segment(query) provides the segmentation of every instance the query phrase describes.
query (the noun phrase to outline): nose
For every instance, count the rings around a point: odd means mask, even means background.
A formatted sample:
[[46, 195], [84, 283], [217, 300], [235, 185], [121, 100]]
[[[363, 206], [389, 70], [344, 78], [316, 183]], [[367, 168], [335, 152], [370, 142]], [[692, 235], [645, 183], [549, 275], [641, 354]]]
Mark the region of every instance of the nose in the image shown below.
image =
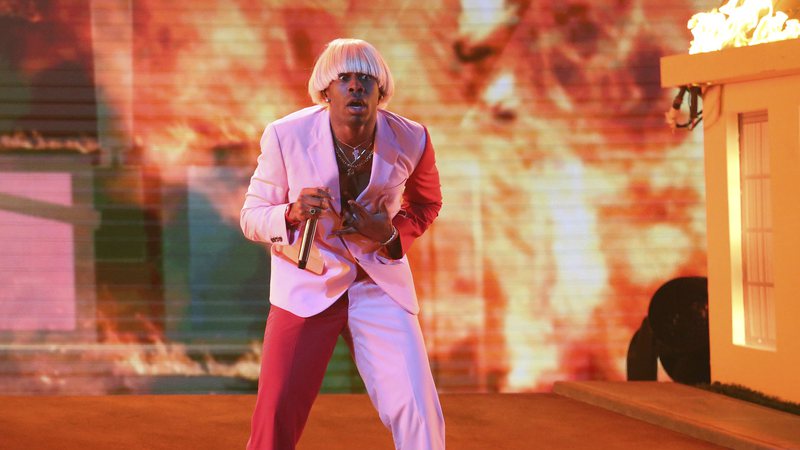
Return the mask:
[[355, 76], [350, 79], [350, 82], [348, 88], [349, 92], [362, 92], [364, 89], [364, 87], [360, 80], [359, 80], [357, 76]]

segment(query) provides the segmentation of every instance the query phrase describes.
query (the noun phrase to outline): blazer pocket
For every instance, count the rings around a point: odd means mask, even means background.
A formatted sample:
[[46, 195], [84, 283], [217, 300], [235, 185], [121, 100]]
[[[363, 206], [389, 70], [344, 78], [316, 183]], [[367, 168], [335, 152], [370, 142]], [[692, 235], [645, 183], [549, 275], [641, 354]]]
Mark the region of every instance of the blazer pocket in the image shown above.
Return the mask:
[[[296, 239], [295, 243], [291, 246], [283, 245], [272, 245], [271, 250], [272, 254], [284, 258], [297, 265], [299, 258], [299, 252], [301, 239]], [[325, 264], [320, 250], [314, 245], [312, 245], [310, 251], [309, 258], [305, 270], [321, 276], [324, 272]]]

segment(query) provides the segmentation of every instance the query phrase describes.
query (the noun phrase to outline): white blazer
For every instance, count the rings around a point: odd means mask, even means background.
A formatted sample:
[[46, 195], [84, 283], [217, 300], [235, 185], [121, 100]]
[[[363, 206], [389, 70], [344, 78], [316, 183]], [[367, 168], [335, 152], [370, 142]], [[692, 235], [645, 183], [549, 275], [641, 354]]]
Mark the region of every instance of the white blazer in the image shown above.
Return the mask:
[[[357, 264], [395, 301], [411, 314], [418, 314], [419, 308], [411, 272], [406, 255], [397, 261], [378, 254], [379, 245], [358, 233], [340, 237], [331, 234], [341, 223], [341, 201], [339, 187], [339, 173], [335, 157], [328, 109], [320, 106], [312, 106], [293, 113], [268, 125], [261, 139], [261, 154], [246, 195], [240, 222], [244, 235], [249, 239], [271, 245], [270, 303], [301, 317], [308, 317], [323, 311], [340, 297], [355, 280]], [[391, 218], [399, 212], [406, 182], [419, 162], [426, 147], [427, 132], [422, 125], [384, 110], [378, 110], [372, 167], [369, 184], [355, 200], [374, 213], [383, 201], [386, 205]], [[322, 260], [322, 274], [299, 269], [295, 262], [284, 256], [280, 246], [299, 245], [299, 229], [287, 230], [284, 215], [287, 205], [297, 199], [302, 188], [326, 186], [330, 189], [333, 211], [327, 211], [318, 220], [314, 246]]]

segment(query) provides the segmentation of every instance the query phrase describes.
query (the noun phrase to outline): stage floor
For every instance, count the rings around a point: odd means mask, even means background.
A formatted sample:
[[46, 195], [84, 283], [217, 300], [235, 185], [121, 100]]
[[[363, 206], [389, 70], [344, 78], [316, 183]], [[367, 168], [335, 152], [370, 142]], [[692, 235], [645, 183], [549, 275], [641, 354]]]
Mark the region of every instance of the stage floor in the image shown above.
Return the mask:
[[[255, 399], [254, 395], [185, 395], [79, 397], [13, 396], [0, 397], [0, 449], [82, 449], [147, 449], [243, 449], [248, 436], [250, 415]], [[576, 449], [668, 449], [683, 450], [724, 448], [668, 429], [556, 394], [443, 394], [441, 398], [446, 420], [448, 450]], [[367, 450], [393, 449], [391, 439], [365, 395], [328, 394], [318, 398], [298, 448], [307, 450]]]

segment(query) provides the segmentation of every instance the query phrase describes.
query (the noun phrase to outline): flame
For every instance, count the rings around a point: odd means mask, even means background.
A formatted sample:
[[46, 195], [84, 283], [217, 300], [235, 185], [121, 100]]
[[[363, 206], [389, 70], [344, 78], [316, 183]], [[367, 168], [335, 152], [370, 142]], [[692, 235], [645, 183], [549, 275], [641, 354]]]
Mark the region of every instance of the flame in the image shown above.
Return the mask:
[[165, 342], [156, 328], [149, 320], [139, 317], [149, 331], [148, 338], [152, 343], [148, 344], [142, 343], [117, 331], [110, 320], [99, 314], [104, 346], [109, 346], [114, 349], [112, 357], [114, 364], [113, 373], [117, 375], [143, 375], [154, 376], [163, 375], [202, 376], [206, 375], [243, 378], [257, 381], [260, 370], [261, 346], [256, 342], [251, 342], [248, 352], [231, 364], [218, 363], [211, 354], [205, 351], [203, 363], [190, 358], [184, 344]]
[[500, 28], [510, 23], [514, 22], [517, 12], [517, 7], [513, 5], [508, 5], [504, 2], [500, 0], [461, 0], [461, 6], [462, 10], [459, 19], [459, 25], [460, 29], [464, 35], [475, 41], [479, 41], [486, 38]]
[[518, 108], [520, 103], [515, 91], [515, 82], [514, 75], [509, 71], [504, 71], [492, 82], [487, 87], [483, 96], [483, 101], [493, 109], [496, 113], [507, 112], [513, 112]]
[[694, 36], [688, 53], [692, 54], [715, 51], [728, 47], [740, 47], [800, 37], [800, 22], [796, 19], [789, 19], [788, 15], [781, 11], [775, 12], [771, 0], [730, 0], [725, 5], [712, 11], [695, 14], [689, 21], [687, 26]]
[[[237, 154], [256, 150], [264, 122], [284, 115], [276, 111], [276, 98], [286, 100], [286, 88], [279, 83], [263, 84], [263, 75], [267, 70], [279, 72], [286, 64], [287, 55], [281, 43], [269, 38], [271, 26], [257, 19], [267, 6], [249, 11], [238, 5], [206, 3], [222, 20], [207, 23], [207, 9], [185, 17], [186, 26], [176, 27], [174, 17], [147, 1], [136, 4], [134, 15], [141, 14], [141, 18], [132, 25], [134, 32], [132, 56], [136, 81], [133, 86], [134, 142], [143, 149], [147, 161], [160, 167], [162, 178], [167, 182], [181, 179], [181, 167], [185, 165], [214, 165], [214, 149], [221, 147], [231, 148]], [[213, 55], [214, 64], [198, 59], [198, 51]], [[170, 45], [159, 45], [162, 39], [168, 39]], [[161, 36], [164, 30], [169, 30], [169, 37]], [[270, 14], [268, 21], [277, 19]]]
[[13, 134], [0, 136], [0, 149], [17, 150], [73, 150], [82, 153], [92, 153], [101, 150], [97, 139], [84, 137], [82, 138], [68, 138], [64, 139], [52, 138], [45, 138], [35, 131], [30, 133], [17, 132]]
[[219, 377], [253, 381], [257, 380], [260, 372], [261, 342], [253, 341], [233, 362], [220, 362], [206, 350], [192, 356], [186, 345], [165, 341], [162, 332], [150, 321], [140, 316], [135, 317], [141, 322], [147, 335], [119, 331], [114, 321], [98, 310], [99, 339], [96, 343], [54, 344], [33, 345], [21, 342], [0, 344], [0, 349], [10, 367], [15, 368], [22, 377], [6, 377], [0, 381], [0, 389], [3, 393], [90, 395], [106, 394], [110, 392], [148, 393], [150, 386], [140, 380], [150, 377]]
[[[377, 2], [428, 26], [410, 27], [407, 20], [384, 21], [379, 5], [356, 9], [355, 2], [304, 2], [200, 1], [196, 14], [186, 13], [176, 20], [175, 8], [163, 8], [158, 1], [142, 0], [116, 10], [102, 2], [90, 2], [96, 13], [114, 12], [130, 19], [131, 39], [117, 40], [115, 31], [86, 38], [95, 50], [95, 79], [113, 110], [132, 123], [123, 127], [147, 166], [156, 166], [162, 182], [186, 183], [186, 165], [215, 166], [217, 154], [243, 155], [230, 168], [245, 166], [251, 173], [263, 124], [309, 103], [304, 84], [317, 52], [332, 36], [353, 35], [378, 41], [394, 72], [415, 77], [392, 102], [392, 109], [430, 125], [442, 171], [455, 172], [441, 184], [450, 193], [471, 193], [471, 204], [455, 194], [435, 226], [437, 255], [416, 244], [415, 283], [427, 300], [423, 314], [432, 359], [439, 365], [443, 389], [545, 390], [554, 379], [622, 378], [629, 336], [641, 320], [642, 306], [663, 276], [704, 271], [704, 204], [690, 197], [663, 211], [654, 208], [679, 189], [702, 197], [704, 177], [686, 164], [686, 154], [703, 150], [696, 140], [675, 148], [657, 132], [630, 126], [660, 92], [645, 70], [663, 47], [643, 22], [643, 2], [621, 2], [614, 7], [552, 4], [547, 15], [524, 1], [463, 0], [457, 22], [447, 1], [421, 15], [416, 7], [398, 8], [398, 2]], [[149, 323], [147, 336], [124, 334], [101, 320], [102, 338], [98, 343], [53, 346], [80, 349], [82, 361], [112, 372], [110, 377], [68, 377], [44, 350], [37, 357], [36, 381], [46, 392], [103, 393], [141, 377], [175, 375], [257, 378], [261, 348], [256, 341], [234, 362], [221, 362], [189, 345], [169, 341]], [[228, 172], [193, 188], [236, 228], [241, 196]], [[449, 64], [454, 35], [475, 46], [489, 48], [494, 58]], [[774, 18], [753, 24], [755, 37], [786, 23]], [[486, 105], [495, 113], [513, 112], [517, 119], [499, 124], [482, 111]], [[656, 257], [642, 248], [670, 248], [667, 240], [681, 245]], [[8, 378], [1, 383], [22, 386], [22, 377]], [[460, 124], [452, 120], [478, 105]], [[682, 29], [685, 23], [673, 23], [670, 12], [668, 26]], [[642, 142], [629, 150], [631, 134]], [[459, 70], [465, 74], [460, 83], [453, 74]], [[307, 27], [312, 20], [329, 26]], [[631, 173], [642, 175], [638, 185]]]

